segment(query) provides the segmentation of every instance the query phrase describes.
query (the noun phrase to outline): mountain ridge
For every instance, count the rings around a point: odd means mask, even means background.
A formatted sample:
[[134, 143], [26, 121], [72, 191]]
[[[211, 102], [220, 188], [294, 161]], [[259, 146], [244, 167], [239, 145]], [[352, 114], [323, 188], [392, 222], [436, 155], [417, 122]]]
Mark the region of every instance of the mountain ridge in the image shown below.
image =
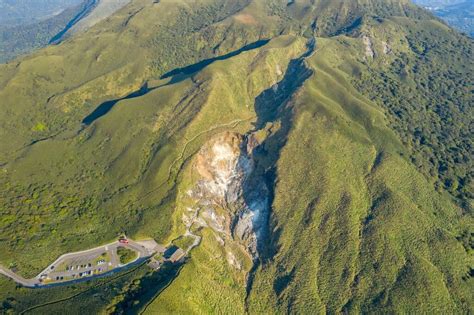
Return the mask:
[[[119, 279], [104, 280], [101, 293], [90, 284], [49, 291], [16, 292], [11, 284], [0, 278], [0, 299], [16, 313], [40, 300], [51, 301], [84, 291], [70, 302], [70, 308], [114, 313], [163, 312], [175, 313], [372, 312], [472, 312], [472, 213], [459, 207], [455, 201], [470, 202], [470, 184], [460, 185], [469, 178], [469, 153], [462, 144], [446, 142], [454, 151], [439, 145], [438, 137], [458, 138], [469, 143], [469, 132], [456, 135], [441, 119], [437, 100], [442, 99], [451, 121], [469, 124], [473, 68], [468, 62], [473, 43], [407, 1], [237, 1], [159, 1], [135, 0], [103, 22], [58, 44], [0, 66], [1, 128], [1, 234], [2, 264], [13, 266], [23, 275], [32, 273], [63, 252], [87, 248], [125, 232], [135, 239], [151, 237], [163, 244], [172, 244], [189, 229], [203, 239], [182, 266], [151, 272], [145, 265]], [[241, 250], [252, 243], [253, 224], [246, 224], [256, 215], [255, 197], [268, 197], [269, 210], [263, 212], [266, 232], [257, 256], [250, 257]], [[251, 153], [252, 165], [226, 187], [232, 202], [217, 202], [214, 194], [221, 183], [220, 170], [234, 171], [233, 164], [244, 166]], [[434, 172], [444, 162], [459, 186], [448, 194], [444, 172]], [[84, 118], [106, 102], [115, 102], [106, 113], [83, 125]], [[436, 66], [441, 75], [430, 83], [418, 80]], [[53, 303], [42, 310], [60, 311], [65, 304]], [[425, 111], [423, 129], [411, 130]], [[217, 228], [223, 222], [229, 223], [228, 233]], [[208, 150], [221, 154], [219, 159], [211, 159]], [[426, 147], [445, 153], [431, 156]], [[463, 96], [457, 104], [450, 94]], [[198, 194], [200, 186], [210, 199]]]

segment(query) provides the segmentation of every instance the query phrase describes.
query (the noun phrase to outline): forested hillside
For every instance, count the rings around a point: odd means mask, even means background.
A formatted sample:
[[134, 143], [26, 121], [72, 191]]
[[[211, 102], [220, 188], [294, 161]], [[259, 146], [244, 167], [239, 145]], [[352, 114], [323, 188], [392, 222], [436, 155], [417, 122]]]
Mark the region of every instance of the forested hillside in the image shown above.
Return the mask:
[[0, 62], [6, 62], [16, 57], [47, 45], [70, 24], [86, 15], [94, 6], [95, 0], [86, 0], [78, 5], [72, 5], [62, 10], [52, 17], [46, 17], [38, 21], [32, 19], [30, 23], [22, 23], [17, 25], [6, 23], [0, 26]]
[[[388, 63], [372, 63], [367, 72], [362, 72], [355, 82], [358, 88], [388, 111], [391, 125], [411, 151], [411, 160], [426, 176], [437, 178], [436, 186], [443, 187], [457, 198], [464, 209], [472, 213], [473, 185], [473, 157], [472, 153], [473, 139], [472, 125], [474, 97], [474, 78], [470, 75], [474, 70], [474, 64], [468, 61], [473, 52], [472, 40], [431, 21], [423, 23], [419, 29], [411, 28], [403, 39], [410, 49], [396, 54], [390, 45], [399, 45], [393, 40], [385, 42], [394, 58]], [[399, 20], [398, 24], [402, 25], [406, 22]], [[437, 26], [435, 34], [432, 29]], [[467, 63], [459, 62], [466, 59]]]
[[[100, 22], [121, 9], [131, 1], [129, 0], [84, 0], [76, 4], [72, 3], [68, 6], [52, 15], [39, 19], [33, 19], [28, 23], [20, 23], [17, 25], [10, 23], [0, 24], [0, 62], [7, 62], [17, 57], [31, 52], [39, 48], [49, 45], [53, 45], [65, 40], [74, 34], [84, 32], [94, 25]], [[15, 5], [21, 6], [21, 2]], [[67, 2], [62, 5], [66, 6]]]
[[474, 37], [474, 1], [470, 0], [456, 0], [448, 1], [426, 0], [415, 0], [415, 3], [425, 7], [433, 13], [442, 19], [448, 24], [460, 31], [471, 36], [471, 38]]
[[0, 26], [24, 26], [36, 23], [40, 21], [45, 20], [60, 13], [64, 10], [79, 4], [82, 0], [44, 0], [40, 1], [30, 0], [0, 0]]

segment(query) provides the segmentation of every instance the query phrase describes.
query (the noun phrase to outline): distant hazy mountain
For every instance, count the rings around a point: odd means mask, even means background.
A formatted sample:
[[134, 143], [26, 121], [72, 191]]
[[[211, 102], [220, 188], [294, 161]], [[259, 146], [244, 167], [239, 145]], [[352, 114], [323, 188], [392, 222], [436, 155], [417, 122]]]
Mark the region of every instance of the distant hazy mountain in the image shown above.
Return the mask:
[[[47, 8], [43, 8], [41, 15], [39, 10], [35, 12], [27, 10], [25, 6], [29, 3], [32, 8], [37, 6], [33, 2], [28, 0], [20, 1], [14, 6], [8, 4], [6, 0], [0, 0], [1, 6], [10, 8], [10, 12], [15, 12], [26, 16], [30, 16], [29, 20], [14, 19], [13, 14], [7, 15], [2, 11], [2, 16], [0, 19], [0, 62], [5, 62], [14, 58], [19, 55], [28, 53], [51, 42], [56, 42], [62, 38], [68, 29], [89, 13], [95, 6], [96, 0], [87, 0], [83, 1], [79, 4], [72, 5], [75, 0], [62, 1], [63, 5], [70, 4], [71, 6], [64, 9], [58, 13], [46, 17]], [[48, 9], [52, 10], [53, 6], [53, 2], [59, 6], [59, 0], [51, 1], [48, 0], [43, 2], [50, 5]], [[10, 19], [11, 23], [6, 23]]]
[[415, 0], [415, 3], [424, 7], [432, 12], [444, 20], [450, 25], [465, 33], [469, 34], [471, 37], [474, 36], [474, 0]]
[[466, 2], [465, 0], [416, 0], [415, 3], [425, 6], [444, 6], [453, 5], [461, 3]]
[[[8, 8], [9, 15], [2, 11], [0, 19], [0, 63], [8, 61], [20, 55], [28, 53], [36, 49], [52, 43], [56, 44], [73, 34], [85, 30], [106, 18], [130, 2], [130, 0], [49, 0], [39, 1], [24, 0], [20, 1], [6, 0], [0, 0], [0, 7]], [[18, 19], [14, 18], [13, 11], [19, 15], [29, 16], [29, 19]], [[38, 7], [37, 2], [43, 2], [45, 7], [33, 12], [33, 8]], [[51, 15], [52, 9], [61, 7], [65, 8], [55, 12]]]
[[0, 0], [0, 25], [5, 26], [9, 26], [31, 24], [51, 17], [59, 14], [66, 9], [79, 4], [83, 0]]

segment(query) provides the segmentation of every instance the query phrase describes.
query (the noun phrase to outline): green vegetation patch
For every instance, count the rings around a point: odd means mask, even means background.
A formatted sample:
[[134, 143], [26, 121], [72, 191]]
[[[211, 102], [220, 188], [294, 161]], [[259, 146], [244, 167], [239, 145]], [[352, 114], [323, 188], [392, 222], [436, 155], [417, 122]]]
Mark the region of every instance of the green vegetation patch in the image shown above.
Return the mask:
[[125, 264], [129, 263], [133, 261], [138, 257], [138, 253], [135, 251], [121, 246], [117, 248], [117, 254], [119, 258], [121, 264]]
[[[463, 200], [470, 199], [469, 123], [472, 117], [469, 107], [472, 93], [469, 50], [457, 53], [457, 35], [438, 22], [419, 22], [429, 15], [411, 7], [408, 1], [225, 1], [221, 0], [189, 1], [162, 0], [158, 2], [138, 1], [81, 35], [0, 67], [0, 123], [3, 132], [0, 145], [0, 258], [3, 265], [16, 267], [21, 275], [32, 276], [62, 253], [95, 247], [124, 233], [134, 238], [138, 235], [166, 244], [184, 233], [183, 215], [188, 205], [181, 199], [195, 182], [192, 174], [193, 156], [212, 135], [228, 130], [247, 133], [256, 119], [255, 106], [267, 105], [278, 110], [265, 113], [274, 118], [256, 137], [261, 145], [257, 166], [267, 177], [273, 198], [271, 224], [262, 259], [253, 271], [246, 260], [241, 269], [228, 263], [229, 254], [209, 228], [192, 231], [203, 238], [181, 270], [170, 270], [156, 290], [149, 290], [148, 270], [108, 288], [94, 290], [67, 301], [70, 312], [100, 313], [107, 304], [111, 313], [148, 305], [149, 314], [164, 313], [402, 313], [472, 313], [472, 220], [463, 216], [444, 189]], [[51, 301], [92, 284], [84, 283], [68, 287], [31, 291], [0, 278], [2, 308], [18, 313], [39, 301]], [[159, 80], [163, 73], [230, 52], [263, 38], [273, 38], [267, 45], [211, 63], [192, 74], [173, 77], [171, 81]], [[122, 99], [153, 79], [156, 84], [141, 96], [116, 101], [112, 109], [88, 126], [81, 126], [81, 120], [106, 101]], [[341, 36], [317, 38], [316, 50], [303, 66], [287, 68], [291, 60], [300, 57], [313, 30], [319, 34]], [[306, 78], [301, 90], [288, 92], [281, 80], [285, 78]], [[126, 248], [118, 248], [121, 263], [131, 262], [138, 254]], [[38, 310], [43, 313], [60, 313], [66, 306], [61, 301]], [[374, 55], [368, 54], [363, 35], [371, 38]], [[438, 178], [438, 192], [433, 185], [422, 173]], [[303, 73], [306, 66], [315, 72], [309, 78]], [[391, 15], [405, 16], [397, 20], [383, 19]], [[141, 298], [153, 294], [151, 304]]]
[[[474, 118], [474, 65], [471, 60], [474, 52], [474, 41], [453, 31], [436, 22], [426, 21], [415, 23], [408, 19], [397, 18], [388, 20], [381, 24], [371, 21], [367, 22], [371, 28], [371, 36], [374, 47], [381, 47], [376, 52], [376, 57], [359, 68], [357, 73], [353, 78], [353, 82], [359, 91], [379, 105], [387, 113], [389, 124], [409, 150], [412, 163], [426, 176], [434, 179], [438, 190], [444, 189], [450, 192], [468, 212], [474, 211], [471, 204], [474, 197], [474, 175], [473, 171], [474, 159], [472, 148], [474, 144], [472, 134], [472, 122]], [[396, 37], [388, 38], [387, 33], [393, 31], [398, 30]], [[382, 49], [382, 44], [389, 48]]]
[[193, 243], [194, 242], [194, 238], [187, 236], [183, 236], [185, 237], [181, 237], [173, 242], [173, 246], [174, 245], [184, 250], [185, 250], [190, 247]]

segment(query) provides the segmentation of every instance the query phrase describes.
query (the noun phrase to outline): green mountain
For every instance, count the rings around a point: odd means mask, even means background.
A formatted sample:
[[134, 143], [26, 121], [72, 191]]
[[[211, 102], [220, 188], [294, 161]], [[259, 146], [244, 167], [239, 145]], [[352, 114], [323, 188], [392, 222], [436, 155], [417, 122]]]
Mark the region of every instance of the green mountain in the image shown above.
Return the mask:
[[41, 1], [27, 0], [0, 0], [0, 25], [5, 26], [11, 26], [26, 25], [45, 20], [53, 16], [58, 14], [68, 8], [77, 5], [82, 1], [78, 0], [45, 0]]
[[[42, 19], [38, 21], [33, 20], [28, 23], [18, 25], [7, 23], [0, 25], [0, 62], [6, 62], [13, 59], [18, 56], [27, 54], [34, 50], [55, 42], [59, 41], [64, 35], [69, 28], [83, 18], [95, 8], [96, 0], [87, 0], [79, 4], [67, 7], [56, 15]], [[23, 14], [27, 15], [24, 11], [19, 11]]]
[[474, 36], [474, 1], [470, 0], [443, 1], [421, 0], [416, 0], [415, 2], [429, 10], [452, 26], [463, 32], [464, 32], [472, 37]]
[[5, 313], [111, 313], [115, 314], [268, 313], [473, 313], [474, 307], [472, 117], [474, 65], [471, 61], [474, 41], [446, 26], [428, 12], [404, 0], [233, 0], [133, 0], [127, 6], [83, 32], [77, 32], [61, 42], [0, 66], [0, 263], [25, 277], [33, 277], [61, 254], [106, 244], [124, 232], [133, 239], [153, 238], [159, 243], [187, 247], [189, 234], [202, 239], [190, 252], [183, 264], [165, 266], [156, 272], [143, 264], [111, 276], [65, 286], [37, 289], [19, 287], [5, 278], [0, 278], [0, 310]]
[[[84, 0], [76, 5], [70, 4], [70, 6], [50, 17], [45, 17], [36, 22], [33, 18], [29, 23], [24, 23], [19, 25], [8, 23], [2, 24], [2, 18], [0, 15], [0, 62], [7, 62], [21, 55], [27, 54], [35, 50], [51, 44], [57, 44], [74, 34], [86, 31], [97, 23], [107, 18], [128, 4], [131, 0]], [[20, 2], [12, 6], [27, 17], [29, 15], [20, 8], [25, 8], [26, 3]], [[36, 6], [32, 5], [28, 9], [32, 9]], [[44, 9], [48, 8], [47, 4]], [[35, 13], [40, 13], [40, 10]]]

